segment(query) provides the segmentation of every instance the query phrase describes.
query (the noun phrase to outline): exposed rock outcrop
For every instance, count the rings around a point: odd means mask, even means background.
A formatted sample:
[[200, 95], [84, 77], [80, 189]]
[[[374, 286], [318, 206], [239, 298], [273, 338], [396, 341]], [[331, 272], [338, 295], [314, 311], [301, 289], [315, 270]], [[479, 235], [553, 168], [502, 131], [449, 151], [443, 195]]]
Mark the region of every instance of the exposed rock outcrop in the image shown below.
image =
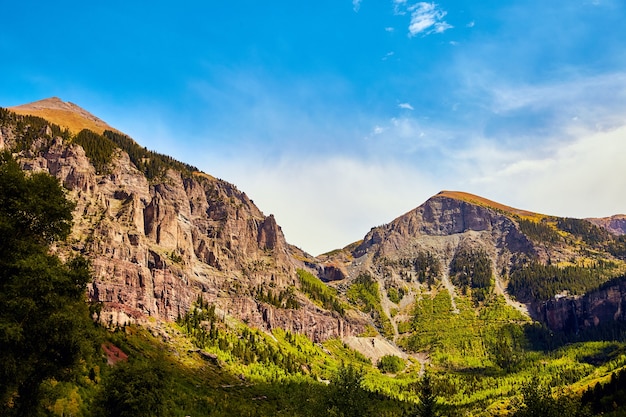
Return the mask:
[[584, 328], [594, 327], [616, 321], [626, 321], [626, 278], [605, 285], [602, 289], [577, 297], [562, 297], [533, 305], [533, 314], [542, 321], [552, 330], [571, 332], [577, 332]]
[[[44, 171], [56, 176], [69, 191], [67, 196], [76, 203], [73, 229], [68, 243], [56, 248], [63, 257], [79, 251], [92, 260], [94, 280], [88, 288], [91, 301], [104, 303], [100, 319], [111, 324], [145, 320], [149, 316], [170, 321], [185, 313], [200, 294], [222, 311], [258, 327], [269, 329], [279, 327], [306, 334], [315, 341], [361, 333], [364, 323], [356, 317], [350, 320], [319, 308], [302, 295], [298, 298], [301, 308], [294, 310], [279, 308], [253, 299], [258, 287], [271, 288], [277, 292], [289, 287], [297, 289], [296, 267], [303, 265], [291, 256], [290, 249], [274, 216], [265, 216], [246, 195], [231, 184], [200, 173], [189, 175], [175, 169], [168, 169], [157, 179], [149, 180], [131, 161], [128, 154], [117, 148], [104, 174], [98, 174], [81, 146], [53, 136], [49, 126], [24, 150], [17, 155], [23, 169], [30, 171]], [[11, 148], [18, 133], [9, 126], [3, 126], [0, 137], [2, 147]], [[74, 105], [60, 106], [57, 100], [52, 100], [56, 110], [75, 112]], [[46, 101], [35, 106], [45, 109]]]
[[510, 252], [522, 252], [531, 253], [535, 251], [534, 247], [525, 235], [520, 232], [516, 224], [508, 217], [493, 210], [460, 200], [444, 196], [435, 196], [427, 201], [422, 205], [384, 226], [372, 229], [365, 237], [362, 244], [358, 246], [354, 252], [355, 258], [362, 256], [374, 247], [382, 253], [391, 253], [400, 251], [411, 245], [411, 241], [420, 236], [445, 237], [467, 234], [474, 232], [489, 240], [500, 250], [506, 249]]
[[598, 226], [602, 227], [610, 232], [615, 235], [622, 235], [626, 234], [626, 215], [622, 214], [612, 216], [603, 218], [592, 218], [586, 219]]
[[317, 266], [318, 275], [321, 279], [328, 282], [331, 281], [340, 281], [345, 279], [349, 276], [345, 267], [337, 263], [323, 263]]

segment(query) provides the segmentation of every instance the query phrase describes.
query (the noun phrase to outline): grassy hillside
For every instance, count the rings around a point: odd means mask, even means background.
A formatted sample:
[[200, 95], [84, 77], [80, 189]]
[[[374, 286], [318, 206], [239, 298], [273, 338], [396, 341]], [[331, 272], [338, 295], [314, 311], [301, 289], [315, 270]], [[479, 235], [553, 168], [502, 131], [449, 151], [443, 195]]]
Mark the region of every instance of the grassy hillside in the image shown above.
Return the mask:
[[81, 130], [86, 129], [101, 134], [106, 130], [112, 129], [107, 123], [103, 121], [73, 104], [64, 102], [57, 98], [50, 98], [36, 102], [10, 108], [11, 111], [20, 115], [29, 115], [43, 118], [68, 130], [74, 134], [78, 134]]
[[[114, 405], [134, 415], [159, 415], [145, 411], [145, 403], [126, 402], [125, 398], [159, 398], [163, 400], [151, 408], [161, 410], [161, 415], [236, 416], [277, 416], [372, 415], [401, 416], [414, 407], [421, 393], [418, 388], [420, 364], [410, 357], [408, 367], [396, 375], [383, 374], [365, 358], [336, 339], [317, 345], [302, 336], [277, 329], [270, 335], [250, 328], [241, 323], [227, 325], [211, 315], [211, 305], [199, 303], [190, 314], [175, 324], [152, 323], [141, 327], [129, 326], [112, 331], [99, 329], [101, 341], [119, 347], [129, 358], [111, 366], [104, 359], [86, 363], [73, 381], [60, 383], [50, 380], [45, 387], [46, 395], [43, 404], [51, 415], [101, 416]], [[540, 347], [543, 330], [526, 321], [505, 305], [500, 298], [486, 304], [476, 316], [471, 299], [457, 303], [459, 314], [450, 312], [450, 297], [443, 291], [415, 306], [411, 332], [404, 339], [407, 349], [430, 352], [430, 360], [426, 367], [440, 415], [513, 415], [524, 405], [524, 391], [532, 381], [549, 392], [554, 404], [581, 404], [582, 392], [598, 383], [609, 383], [611, 375], [626, 367], [626, 347], [622, 341], [576, 341], [564, 338], [559, 347], [544, 349]], [[146, 382], [146, 375], [157, 377], [160, 383], [139, 389]], [[359, 402], [358, 414], [351, 414], [349, 397]]]

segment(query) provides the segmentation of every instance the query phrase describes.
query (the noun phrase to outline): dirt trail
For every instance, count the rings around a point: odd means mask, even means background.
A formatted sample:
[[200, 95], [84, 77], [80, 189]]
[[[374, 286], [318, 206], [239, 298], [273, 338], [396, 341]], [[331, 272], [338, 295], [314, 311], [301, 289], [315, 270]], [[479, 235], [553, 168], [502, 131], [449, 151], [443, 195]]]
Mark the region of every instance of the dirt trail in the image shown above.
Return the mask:
[[350, 347], [358, 351], [370, 359], [374, 365], [377, 363], [380, 358], [386, 355], [394, 355], [404, 359], [413, 358], [417, 360], [421, 364], [420, 375], [423, 373], [425, 364], [429, 363], [430, 359], [427, 353], [408, 354], [389, 341], [381, 337], [359, 337], [353, 336], [344, 339], [344, 342]]
[[507, 304], [508, 305], [516, 309], [529, 318], [530, 316], [527, 306], [512, 299], [504, 287], [502, 281], [496, 275], [495, 284], [495, 290], [496, 294], [503, 296]]
[[452, 311], [455, 315], [460, 313], [459, 309], [458, 309], [455, 301], [456, 295], [456, 289], [455, 287], [450, 280], [448, 274], [444, 272], [442, 277], [441, 282], [443, 285], [448, 291], [450, 295], [451, 303], [452, 307]]

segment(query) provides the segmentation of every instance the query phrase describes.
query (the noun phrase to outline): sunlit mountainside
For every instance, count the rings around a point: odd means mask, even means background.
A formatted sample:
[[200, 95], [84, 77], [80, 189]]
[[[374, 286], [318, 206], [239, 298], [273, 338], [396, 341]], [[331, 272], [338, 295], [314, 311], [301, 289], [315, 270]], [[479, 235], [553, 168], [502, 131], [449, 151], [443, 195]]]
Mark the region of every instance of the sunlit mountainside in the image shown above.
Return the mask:
[[24, 115], [29, 115], [41, 117], [63, 128], [69, 129], [72, 133], [76, 134], [84, 129], [88, 129], [94, 132], [101, 134], [106, 130], [115, 130], [105, 122], [76, 105], [72, 103], [63, 101], [57, 97], [52, 97], [46, 99], [10, 108], [13, 113]]
[[316, 258], [289, 244], [282, 233], [279, 218], [265, 214], [243, 191], [188, 164], [147, 149], [78, 106], [53, 98], [0, 111], [0, 202], [1, 263], [0, 302], [0, 399], [6, 415], [40, 415], [363, 416], [447, 415], [488, 416], [624, 415], [626, 404], [626, 237], [621, 228], [623, 216], [584, 220], [530, 212], [459, 191], [443, 191], [385, 225], [374, 227], [356, 243]]

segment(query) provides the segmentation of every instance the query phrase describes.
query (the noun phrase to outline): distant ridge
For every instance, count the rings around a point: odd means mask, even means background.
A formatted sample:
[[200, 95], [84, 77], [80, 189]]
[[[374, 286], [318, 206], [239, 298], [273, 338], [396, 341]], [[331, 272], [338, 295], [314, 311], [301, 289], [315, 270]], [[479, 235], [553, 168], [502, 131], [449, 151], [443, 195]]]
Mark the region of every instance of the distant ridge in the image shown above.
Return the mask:
[[599, 226], [604, 228], [615, 235], [622, 235], [626, 234], [626, 215], [622, 214], [619, 214], [608, 217], [602, 218], [588, 218], [587, 220]]
[[84, 129], [88, 129], [97, 133], [101, 134], [106, 130], [111, 130], [118, 131], [105, 122], [82, 108], [71, 102], [65, 102], [56, 96], [49, 98], [9, 108], [9, 110], [22, 115], [31, 115], [41, 117], [64, 128], [68, 129], [73, 133], [77, 133]]

